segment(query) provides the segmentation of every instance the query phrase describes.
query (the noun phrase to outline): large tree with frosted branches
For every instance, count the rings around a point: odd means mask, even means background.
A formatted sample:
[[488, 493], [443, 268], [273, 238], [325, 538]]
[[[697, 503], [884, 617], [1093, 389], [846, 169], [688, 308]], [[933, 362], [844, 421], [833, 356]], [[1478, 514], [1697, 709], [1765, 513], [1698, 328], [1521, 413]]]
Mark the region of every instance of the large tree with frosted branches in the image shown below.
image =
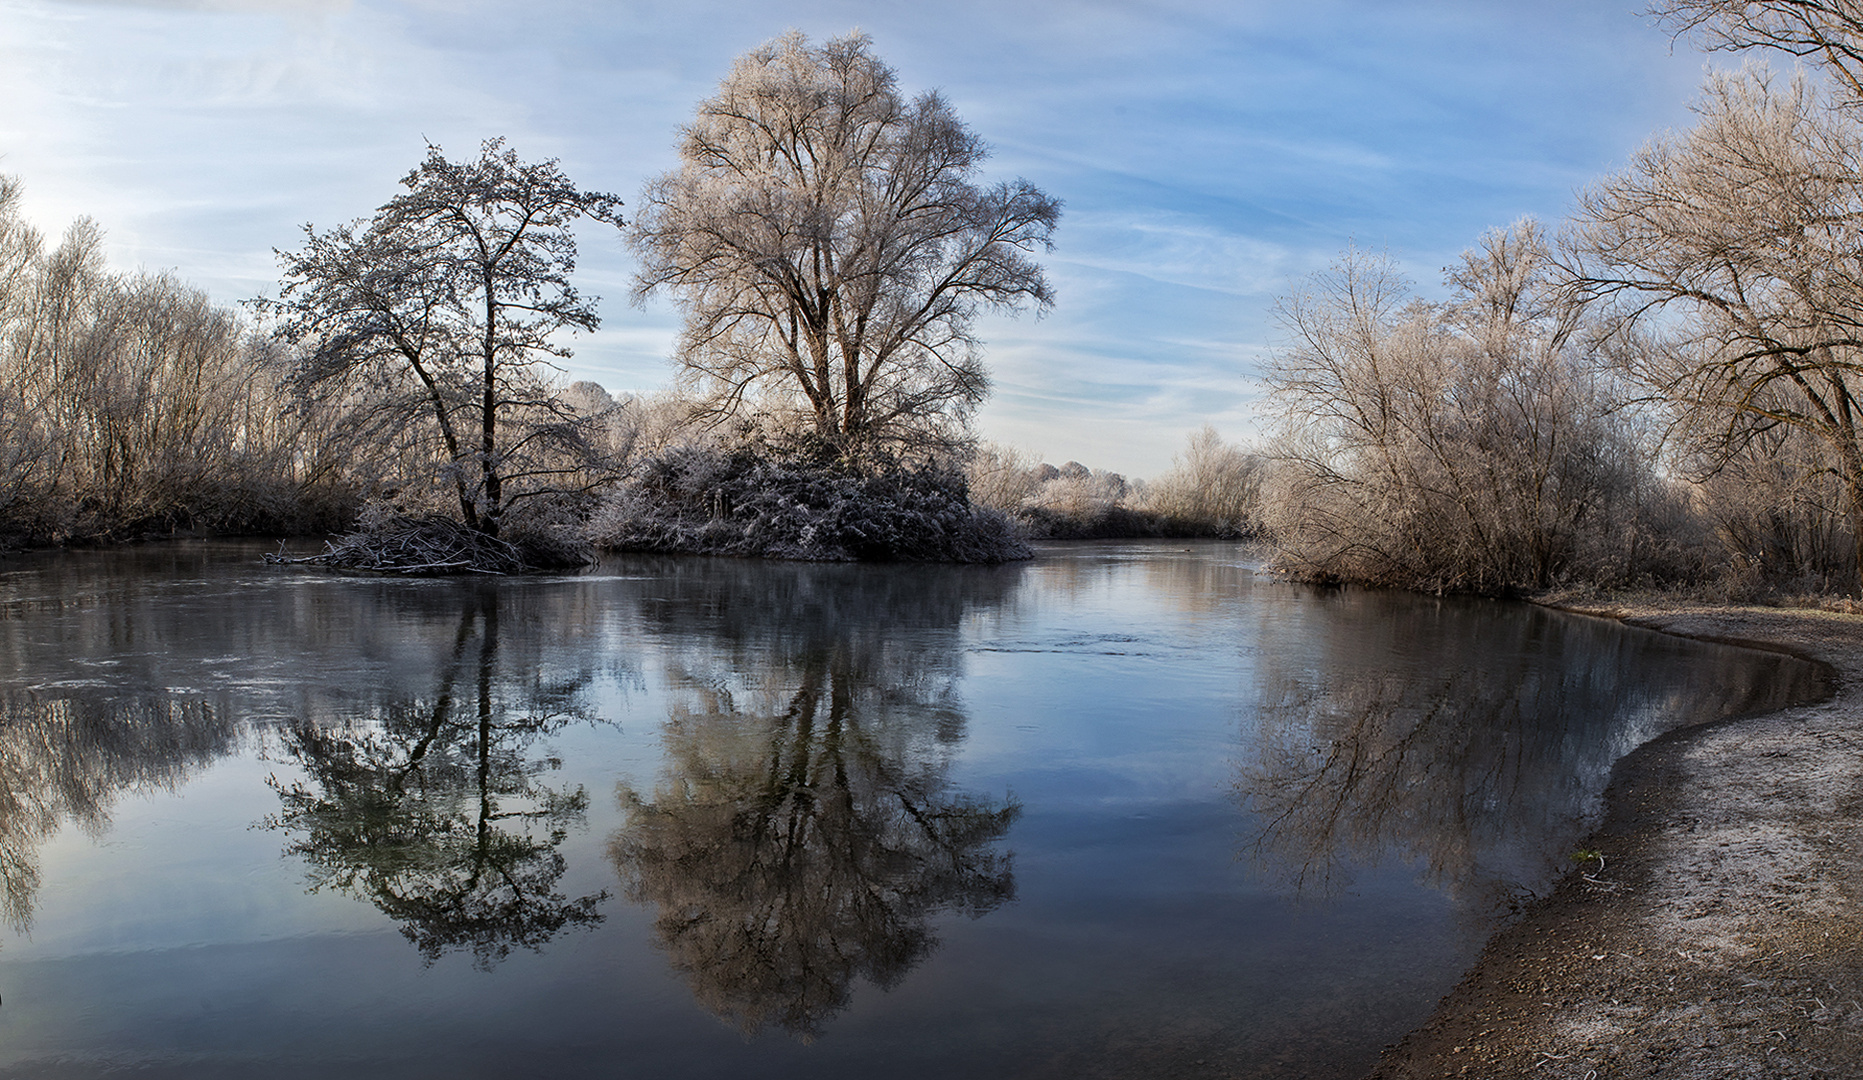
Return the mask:
[[644, 263], [635, 283], [638, 300], [664, 291], [686, 315], [677, 357], [705, 415], [720, 419], [751, 410], [787, 417], [840, 451], [858, 454], [877, 446], [921, 446], [959, 435], [989, 387], [973, 325], [981, 311], [1050, 307], [1052, 289], [1032, 253], [1049, 249], [1061, 204], [1024, 180], [980, 186], [976, 174], [988, 150], [935, 91], [908, 99], [861, 33], [815, 45], [795, 32], [744, 54], [682, 133], [679, 166], [648, 184], [631, 238]]
[[1658, 0], [1649, 11], [1676, 33], [1692, 36], [1705, 46], [1716, 51], [1736, 51], [1757, 48], [1789, 53], [1822, 67], [1837, 81], [1853, 104], [1863, 102], [1863, 3], [1858, 0]]

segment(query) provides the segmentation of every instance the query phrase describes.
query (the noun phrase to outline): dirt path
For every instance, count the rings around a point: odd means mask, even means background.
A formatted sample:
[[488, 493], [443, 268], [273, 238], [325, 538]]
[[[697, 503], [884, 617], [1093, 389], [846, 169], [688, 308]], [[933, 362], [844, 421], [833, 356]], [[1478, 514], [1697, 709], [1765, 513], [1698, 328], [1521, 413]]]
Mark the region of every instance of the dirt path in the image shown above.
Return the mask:
[[1387, 1052], [1371, 1076], [1383, 1080], [1430, 1077], [1634, 1078], [1863, 1077], [1863, 617], [1801, 610], [1646, 604], [1572, 607], [1687, 636], [1762, 644], [1823, 661], [1835, 668], [1840, 687], [1832, 700], [1761, 717], [1677, 731], [1640, 749], [1618, 766], [1608, 797], [1607, 821], [1586, 846], [1604, 853], [1603, 873], [1573, 874], [1521, 921], [1500, 934], [1427, 1024]]

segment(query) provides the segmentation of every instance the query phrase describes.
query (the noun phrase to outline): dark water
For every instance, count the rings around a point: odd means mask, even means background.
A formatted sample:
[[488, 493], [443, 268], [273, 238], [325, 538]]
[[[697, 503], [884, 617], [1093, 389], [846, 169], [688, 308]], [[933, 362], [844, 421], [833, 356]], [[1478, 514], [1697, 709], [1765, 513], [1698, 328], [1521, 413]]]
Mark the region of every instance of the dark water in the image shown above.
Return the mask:
[[0, 908], [14, 926], [0, 946], [0, 1073], [8, 1076], [1349, 1077], [1430, 1011], [1508, 909], [1564, 871], [1616, 757], [1673, 724], [1769, 708], [1818, 691], [1811, 665], [1508, 604], [1306, 589], [1258, 577], [1240, 548], [1134, 544], [1049, 548], [1034, 564], [990, 570], [620, 559], [586, 575], [543, 580], [380, 581], [258, 566], [256, 546], [193, 544], [0, 560]]

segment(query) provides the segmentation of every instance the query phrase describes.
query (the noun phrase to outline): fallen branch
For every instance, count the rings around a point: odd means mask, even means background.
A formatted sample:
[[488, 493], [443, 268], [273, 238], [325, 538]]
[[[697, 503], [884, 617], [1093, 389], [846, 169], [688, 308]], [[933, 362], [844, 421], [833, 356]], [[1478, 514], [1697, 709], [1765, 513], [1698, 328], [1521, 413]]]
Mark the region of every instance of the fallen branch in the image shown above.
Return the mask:
[[281, 542], [280, 552], [265, 554], [265, 563], [292, 565], [312, 564], [350, 570], [407, 575], [430, 575], [471, 573], [503, 576], [531, 569], [519, 548], [507, 542], [474, 530], [452, 519], [433, 516], [418, 518], [396, 516], [327, 543], [323, 552], [312, 556], [286, 556]]

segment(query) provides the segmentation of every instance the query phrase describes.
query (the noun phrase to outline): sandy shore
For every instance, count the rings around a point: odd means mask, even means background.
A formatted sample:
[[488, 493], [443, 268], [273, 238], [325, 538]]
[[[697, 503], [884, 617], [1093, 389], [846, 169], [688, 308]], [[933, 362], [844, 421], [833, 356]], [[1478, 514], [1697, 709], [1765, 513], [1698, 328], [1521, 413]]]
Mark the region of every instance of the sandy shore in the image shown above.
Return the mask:
[[1627, 757], [1614, 772], [1605, 824], [1585, 846], [1603, 852], [1603, 872], [1574, 873], [1522, 920], [1499, 934], [1426, 1025], [1386, 1052], [1371, 1076], [1383, 1080], [1429, 1077], [1638, 1078], [1863, 1077], [1863, 616], [1804, 610], [1641, 602], [1561, 604], [1671, 633], [1780, 649], [1825, 662], [1836, 671], [1838, 690], [1829, 701], [1772, 714], [1675, 731]]

